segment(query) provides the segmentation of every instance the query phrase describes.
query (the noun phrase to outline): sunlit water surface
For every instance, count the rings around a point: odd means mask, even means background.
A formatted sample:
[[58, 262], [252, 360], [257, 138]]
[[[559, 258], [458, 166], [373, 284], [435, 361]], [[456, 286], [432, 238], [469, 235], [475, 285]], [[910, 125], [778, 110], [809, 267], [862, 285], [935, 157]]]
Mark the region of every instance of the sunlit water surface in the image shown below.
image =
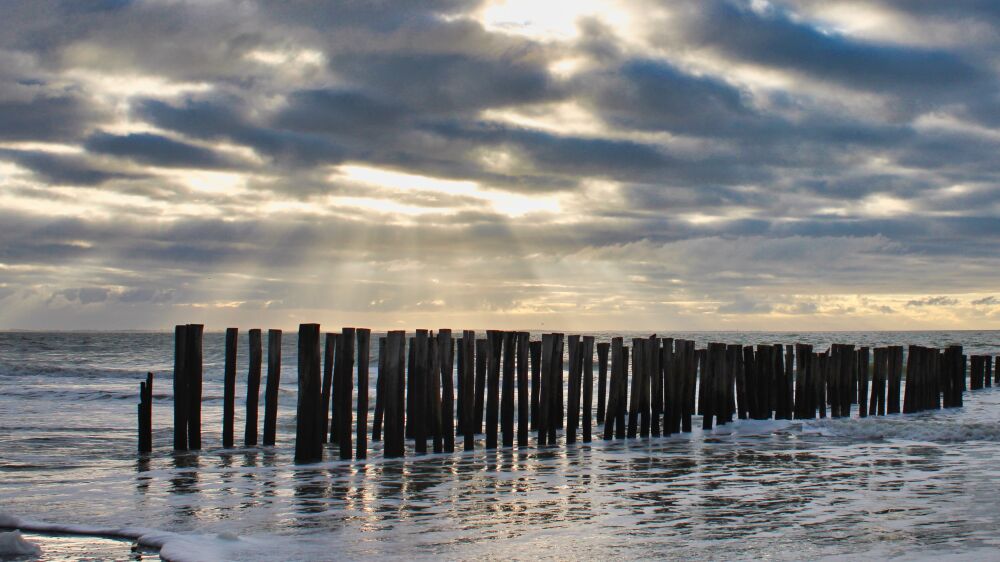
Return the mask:
[[[437, 455], [383, 461], [379, 443], [374, 443], [367, 463], [334, 461], [294, 467], [295, 334], [285, 336], [278, 448], [220, 450], [222, 333], [205, 336], [204, 452], [174, 455], [171, 451], [171, 395], [172, 333], [4, 333], [0, 335], [0, 512], [28, 520], [106, 527], [139, 527], [180, 533], [171, 553], [182, 557], [307, 560], [355, 558], [608, 558], [811, 559], [827, 557], [924, 557], [1000, 558], [1000, 392], [989, 389], [966, 394], [965, 408], [906, 416], [842, 420], [740, 422], [714, 430], [668, 437], [508, 450]], [[732, 343], [815, 343], [965, 345], [967, 353], [1000, 353], [998, 332], [710, 333], [660, 335]], [[154, 455], [140, 459], [134, 452], [138, 383], [148, 369], [154, 371]], [[246, 338], [241, 334], [238, 394], [245, 393]], [[237, 403], [237, 428], [242, 428], [243, 395]]]

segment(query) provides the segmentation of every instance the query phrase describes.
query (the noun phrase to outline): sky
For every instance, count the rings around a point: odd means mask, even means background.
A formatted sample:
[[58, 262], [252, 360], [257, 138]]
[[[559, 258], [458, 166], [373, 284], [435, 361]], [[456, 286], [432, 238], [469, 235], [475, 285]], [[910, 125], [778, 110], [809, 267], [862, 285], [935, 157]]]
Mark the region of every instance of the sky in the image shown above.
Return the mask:
[[0, 329], [166, 329], [178, 323], [289, 329], [303, 322], [382, 329], [748, 330], [998, 329], [1000, 313], [1000, 3], [993, 0], [544, 0], [386, 0], [302, 1], [205, 0], [7, 0], [0, 21]]

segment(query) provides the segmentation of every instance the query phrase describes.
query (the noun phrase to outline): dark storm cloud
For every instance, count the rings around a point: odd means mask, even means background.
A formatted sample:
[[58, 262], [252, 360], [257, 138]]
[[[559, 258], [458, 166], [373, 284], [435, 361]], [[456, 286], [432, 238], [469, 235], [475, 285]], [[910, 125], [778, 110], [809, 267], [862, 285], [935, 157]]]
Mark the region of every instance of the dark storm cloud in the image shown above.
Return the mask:
[[42, 141], [71, 142], [77, 139], [98, 117], [88, 103], [79, 96], [58, 94], [39, 93], [34, 95], [29, 99], [0, 99], [0, 140], [15, 141]]
[[908, 47], [868, 42], [827, 31], [793, 18], [789, 12], [777, 7], [755, 10], [750, 7], [750, 3], [737, 0], [712, 0], [693, 4], [686, 14], [685, 37], [695, 45], [720, 51], [729, 57], [805, 74], [817, 80], [841, 83], [851, 88], [923, 96], [934, 93], [952, 94], [952, 88], [967, 88], [985, 77], [984, 72], [954, 53], [936, 49]]
[[105, 133], [96, 133], [86, 139], [83, 145], [90, 152], [129, 159], [139, 163], [155, 166], [187, 168], [214, 169], [245, 167], [246, 164], [224, 156], [210, 149], [150, 133], [135, 133], [124, 135], [116, 135]]
[[93, 165], [86, 158], [74, 155], [67, 155], [38, 151], [10, 150], [0, 149], [0, 160], [9, 160], [31, 171], [44, 182], [59, 185], [98, 185], [113, 179], [132, 177], [131, 175], [112, 171]]

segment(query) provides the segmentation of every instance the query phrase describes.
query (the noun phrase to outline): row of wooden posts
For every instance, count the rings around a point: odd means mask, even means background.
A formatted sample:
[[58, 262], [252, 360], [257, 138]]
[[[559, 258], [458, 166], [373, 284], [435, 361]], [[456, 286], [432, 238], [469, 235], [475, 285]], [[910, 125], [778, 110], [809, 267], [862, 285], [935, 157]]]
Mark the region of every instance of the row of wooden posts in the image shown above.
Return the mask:
[[[597, 358], [596, 423], [603, 423], [603, 439], [658, 436], [691, 431], [693, 415], [700, 414], [703, 430], [739, 419], [816, 419], [849, 416], [855, 403], [860, 417], [961, 406], [969, 361], [958, 344], [942, 350], [910, 345], [905, 361], [906, 386], [900, 403], [905, 358], [902, 345], [874, 349], [834, 343], [827, 351], [815, 352], [812, 345], [756, 345], [713, 343], [696, 350], [694, 341], [661, 337], [633, 338], [630, 348], [620, 336], [597, 344], [593, 336], [546, 334], [532, 342], [527, 332], [488, 331], [478, 340], [474, 331], [464, 331], [456, 341], [450, 330], [419, 330], [408, 340], [404, 331], [392, 331], [378, 339], [376, 395], [371, 431], [372, 441], [383, 441], [384, 457], [402, 457], [407, 440], [412, 440], [414, 453], [441, 452], [454, 452], [457, 435], [462, 437], [464, 450], [474, 450], [478, 434], [485, 434], [485, 448], [527, 446], [532, 431], [539, 446], [555, 443], [558, 430], [564, 429], [566, 444], [593, 440], [594, 351]], [[295, 462], [320, 461], [326, 442], [336, 444], [341, 459], [365, 459], [368, 449], [370, 329], [345, 328], [339, 333], [327, 333], [322, 347], [319, 324], [301, 324], [299, 330]], [[174, 450], [201, 449], [202, 325], [182, 325], [175, 328], [174, 399]], [[281, 370], [281, 330], [269, 330], [263, 445], [274, 446]], [[244, 446], [257, 446], [258, 402], [262, 364], [262, 333], [250, 329]], [[237, 329], [226, 330], [222, 447], [234, 447]], [[152, 374], [140, 385], [139, 451], [151, 451]], [[990, 356], [971, 356], [970, 387], [976, 389], [990, 386], [993, 371], [1000, 383], [1000, 356], [994, 372]]]

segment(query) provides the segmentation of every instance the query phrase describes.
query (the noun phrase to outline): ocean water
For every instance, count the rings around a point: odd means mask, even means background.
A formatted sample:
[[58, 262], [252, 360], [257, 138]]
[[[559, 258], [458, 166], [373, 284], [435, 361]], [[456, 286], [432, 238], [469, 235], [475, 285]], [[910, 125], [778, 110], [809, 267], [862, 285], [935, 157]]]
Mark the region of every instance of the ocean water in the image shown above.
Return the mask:
[[[440, 559], [581, 558], [630, 559], [824, 559], [921, 558], [1000, 559], [1000, 390], [966, 392], [964, 408], [878, 418], [800, 421], [742, 421], [710, 431], [672, 436], [547, 447], [448, 454], [385, 460], [375, 442], [366, 462], [334, 460], [300, 467], [293, 464], [296, 359], [294, 334], [285, 332], [277, 448], [220, 449], [223, 333], [206, 333], [202, 452], [172, 453], [172, 333], [58, 333], [0, 332], [0, 525], [42, 532], [81, 531], [133, 539], [173, 560], [318, 560], [376, 558]], [[947, 332], [664, 333], [660, 336], [735, 343], [806, 343], [964, 345], [967, 353], [1000, 354], [1000, 331]], [[154, 371], [154, 453], [146, 458], [135, 453], [137, 387], [147, 371]], [[237, 443], [242, 441], [247, 346], [245, 331], [240, 342], [237, 395]], [[50, 558], [78, 559], [64, 542], [40, 540]]]

